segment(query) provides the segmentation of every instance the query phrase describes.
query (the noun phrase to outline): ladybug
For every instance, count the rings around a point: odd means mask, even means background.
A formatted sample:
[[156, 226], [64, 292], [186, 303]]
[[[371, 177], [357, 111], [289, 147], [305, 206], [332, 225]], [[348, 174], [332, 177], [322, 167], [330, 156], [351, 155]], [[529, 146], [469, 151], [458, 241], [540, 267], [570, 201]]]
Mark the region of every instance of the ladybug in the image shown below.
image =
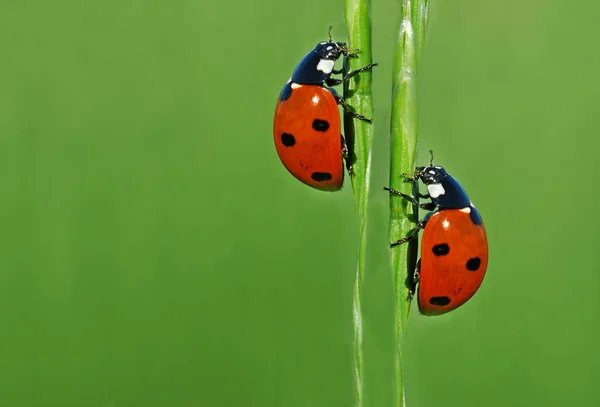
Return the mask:
[[[410, 234], [394, 243], [390, 246], [403, 244], [417, 237], [419, 230], [424, 229], [421, 241], [421, 256], [411, 286], [411, 296], [419, 282], [418, 305], [421, 313], [427, 315], [440, 315], [458, 308], [472, 297], [481, 285], [486, 272], [488, 261], [488, 246], [485, 228], [479, 211], [474, 207], [465, 190], [442, 166], [433, 166], [433, 152], [431, 152], [431, 163], [425, 167], [417, 167], [414, 176], [408, 178], [404, 181], [418, 183], [419, 179], [426, 185], [428, 193], [414, 197], [389, 188], [384, 188], [393, 194], [401, 196], [423, 209], [430, 211]], [[429, 202], [419, 203], [418, 198], [429, 198]], [[415, 185], [416, 192], [419, 185]]]
[[342, 56], [355, 58], [357, 50], [349, 50], [344, 42], [333, 42], [330, 34], [329, 41], [320, 42], [297, 65], [291, 77], [284, 86], [279, 96], [276, 107], [273, 127], [276, 150], [283, 164], [292, 175], [302, 182], [319, 190], [336, 191], [342, 187], [344, 175], [343, 159], [347, 157], [346, 143], [341, 132], [341, 123], [337, 104], [342, 106], [345, 112], [353, 117], [370, 123], [371, 120], [350, 110], [344, 99], [330, 87], [342, 84], [358, 73], [372, 69], [376, 64], [371, 64], [350, 72], [342, 78], [331, 78], [332, 74], [339, 74], [343, 71], [334, 69], [335, 62]]

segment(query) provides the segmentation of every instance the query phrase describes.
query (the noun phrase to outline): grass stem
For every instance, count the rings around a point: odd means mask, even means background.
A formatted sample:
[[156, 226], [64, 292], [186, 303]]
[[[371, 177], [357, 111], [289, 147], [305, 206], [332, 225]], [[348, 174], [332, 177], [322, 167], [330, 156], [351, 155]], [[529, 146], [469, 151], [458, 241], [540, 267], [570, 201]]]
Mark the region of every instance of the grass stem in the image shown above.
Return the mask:
[[[390, 187], [408, 194], [412, 194], [412, 184], [404, 182], [403, 174], [414, 173], [418, 133], [418, 109], [417, 78], [420, 60], [423, 49], [429, 13], [429, 0], [401, 0], [401, 20], [394, 63], [392, 93], [390, 180]], [[399, 406], [406, 406], [403, 385], [404, 339], [406, 332], [410, 307], [409, 287], [417, 260], [417, 244], [415, 240], [410, 243], [396, 246], [390, 250], [390, 256], [396, 299], [395, 333], [396, 337], [396, 374], [398, 401]], [[416, 225], [418, 214], [416, 209], [405, 200], [398, 196], [390, 195], [390, 243], [407, 235]]]
[[[354, 290], [353, 305], [354, 346], [357, 401], [359, 407], [363, 406], [363, 335], [362, 304], [361, 300], [366, 261], [367, 227], [367, 208], [370, 178], [371, 152], [373, 136], [373, 124], [357, 120], [345, 114], [344, 125], [344, 130], [349, 149], [349, 159], [352, 166], [351, 180], [356, 208], [358, 235], [358, 260]], [[346, 69], [354, 70], [372, 63], [371, 42], [370, 0], [345, 0], [345, 15], [349, 38], [348, 45], [351, 49], [359, 49], [358, 58], [347, 59]], [[344, 96], [348, 104], [357, 112], [369, 118], [373, 118], [373, 106], [371, 88], [371, 71], [366, 71], [353, 77], [344, 87]]]

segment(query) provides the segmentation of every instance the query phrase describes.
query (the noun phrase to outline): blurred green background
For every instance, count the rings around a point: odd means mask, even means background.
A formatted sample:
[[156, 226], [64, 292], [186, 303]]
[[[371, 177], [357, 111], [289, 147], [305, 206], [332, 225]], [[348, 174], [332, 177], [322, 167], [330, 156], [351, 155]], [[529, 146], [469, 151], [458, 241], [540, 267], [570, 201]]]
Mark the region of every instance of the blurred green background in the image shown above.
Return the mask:
[[[263, 406], [344, 407], [353, 405], [351, 304], [356, 260], [356, 230], [350, 185], [334, 195], [313, 190], [291, 178], [279, 161], [272, 142], [272, 117], [278, 92], [301, 57], [326, 36], [329, 23], [337, 40], [344, 39], [343, 1], [280, 2], [134, 1], [22, 1], [0, 2], [0, 406]], [[434, 0], [421, 77], [420, 164], [427, 162], [427, 149], [463, 183], [483, 215], [490, 240], [490, 263], [485, 283], [469, 304], [446, 316], [427, 318], [412, 310], [406, 346], [406, 394], [408, 406], [599, 406], [600, 354], [597, 348], [600, 318], [598, 245], [600, 220], [597, 210], [583, 210], [597, 199], [600, 69], [597, 47], [600, 7], [597, 2]], [[376, 115], [365, 310], [366, 407], [393, 406], [393, 298], [387, 251], [387, 196], [380, 188], [388, 183], [388, 136], [392, 55], [398, 26], [399, 1], [373, 1], [374, 81]]]

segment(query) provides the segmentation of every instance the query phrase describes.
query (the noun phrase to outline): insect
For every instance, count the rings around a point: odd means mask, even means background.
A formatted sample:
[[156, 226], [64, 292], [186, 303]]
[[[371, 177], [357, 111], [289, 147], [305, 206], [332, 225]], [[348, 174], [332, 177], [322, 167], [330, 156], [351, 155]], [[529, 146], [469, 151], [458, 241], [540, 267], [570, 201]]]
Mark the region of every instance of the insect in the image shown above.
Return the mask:
[[335, 63], [340, 56], [357, 57], [357, 50], [349, 50], [344, 42], [332, 42], [331, 33], [328, 41], [320, 42], [297, 65], [291, 77], [282, 89], [277, 102], [274, 121], [274, 140], [277, 152], [284, 166], [292, 175], [305, 184], [320, 190], [337, 191], [342, 187], [344, 175], [343, 158], [347, 160], [347, 147], [341, 131], [341, 123], [338, 108], [338, 103], [351, 117], [368, 122], [372, 121], [352, 111], [341, 96], [331, 87], [344, 83], [357, 74], [371, 69], [378, 64], [371, 64], [350, 72], [341, 78], [333, 78], [332, 74], [341, 74], [342, 70], [334, 70]]
[[[488, 261], [488, 246], [485, 228], [479, 212], [472, 204], [466, 192], [456, 179], [451, 176], [442, 166], [433, 166], [433, 152], [431, 151], [431, 160], [428, 166], [416, 168], [415, 174], [404, 181], [418, 183], [419, 179], [426, 185], [428, 193], [424, 195], [410, 196], [394, 189], [384, 188], [393, 194], [401, 196], [421, 208], [429, 211], [410, 234], [394, 243], [390, 246], [403, 244], [417, 237], [419, 230], [423, 229], [421, 244], [421, 256], [412, 283], [411, 296], [419, 282], [418, 303], [420, 312], [426, 315], [440, 315], [458, 308], [472, 297], [481, 285], [486, 272]], [[431, 199], [428, 203], [419, 203], [419, 198]]]

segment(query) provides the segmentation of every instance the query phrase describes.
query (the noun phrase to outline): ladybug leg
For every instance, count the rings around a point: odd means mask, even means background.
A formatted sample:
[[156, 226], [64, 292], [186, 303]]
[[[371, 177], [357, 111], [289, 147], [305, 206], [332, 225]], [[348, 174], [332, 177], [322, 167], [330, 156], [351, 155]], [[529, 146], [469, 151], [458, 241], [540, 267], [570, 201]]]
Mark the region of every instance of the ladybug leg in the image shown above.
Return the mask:
[[343, 73], [344, 70], [343, 69], [339, 69], [339, 70], [334, 69], [333, 71], [332, 69], [332, 74], [339, 74]]
[[419, 281], [420, 275], [420, 267], [421, 261], [420, 258], [417, 262], [416, 266], [411, 279], [409, 281], [409, 299], [412, 300], [416, 291], [416, 286]]
[[361, 72], [368, 71], [366, 70], [371, 70], [373, 67], [378, 65], [378, 63], [373, 63], [371, 64], [370, 64], [350, 72], [345, 76], [341, 79], [334, 78], [330, 78], [326, 80], [326, 84], [329, 86], [335, 86], [343, 83], [347, 81], [354, 76]]
[[357, 119], [371, 123], [373, 119], [369, 119], [364, 116], [354, 112], [341, 96], [334, 94], [334, 96], [338, 104], [341, 105], [344, 110], [345, 113]]
[[347, 144], [343, 135], [341, 135], [342, 153], [342, 157], [344, 160], [346, 164], [346, 168], [350, 176], [354, 175], [352, 164], [350, 163], [350, 159], [349, 150]]
[[390, 244], [390, 247], [401, 245], [408, 242], [413, 239], [417, 238], [420, 230], [424, 229], [425, 226], [427, 222], [428, 218], [424, 218], [426, 219], [423, 219], [417, 223], [417, 227], [410, 232], [407, 236], [395, 242]]
[[342, 80], [342, 82], [346, 82], [347, 81], [352, 77], [356, 75], [361, 72], [363, 72], [369, 70], [373, 70], [371, 69], [379, 64], [377, 63], [372, 63], [355, 70], [348, 73]]
[[370, 123], [373, 121], [370, 119], [368, 119], [363, 116], [352, 111], [351, 107], [347, 105], [343, 97], [339, 95], [335, 89], [333, 88], [326, 88], [327, 90], [331, 92], [337, 103], [337, 104], [341, 105], [344, 110], [344, 112], [357, 119], [365, 121]]
[[358, 49], [351, 49], [353, 50], [348, 50], [346, 56], [348, 58], [357, 58], [360, 50]]
[[417, 238], [420, 230], [424, 229], [428, 221], [435, 212], [428, 212], [417, 224], [416, 228], [411, 231], [407, 236], [395, 242], [390, 244], [390, 247], [392, 247], [406, 243], [413, 239]]
[[[419, 203], [419, 202], [416, 198], [391, 188], [384, 187], [384, 190], [388, 190], [391, 194], [401, 196], [409, 201], [414, 205], [418, 206], [422, 209], [430, 211], [435, 210], [436, 206], [433, 202]], [[429, 198], [429, 196], [426, 197], [420, 194], [419, 195], [419, 196], [425, 198]]]

